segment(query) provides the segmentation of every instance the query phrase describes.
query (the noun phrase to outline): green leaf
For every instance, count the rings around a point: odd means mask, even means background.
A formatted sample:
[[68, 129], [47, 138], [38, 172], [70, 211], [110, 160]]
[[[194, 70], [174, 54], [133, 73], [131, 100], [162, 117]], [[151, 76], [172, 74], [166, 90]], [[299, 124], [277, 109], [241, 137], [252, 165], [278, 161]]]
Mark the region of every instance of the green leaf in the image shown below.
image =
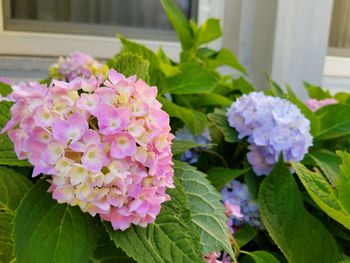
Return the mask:
[[105, 228], [101, 227], [102, 228], [98, 231], [101, 235], [97, 242], [97, 245], [95, 249], [92, 257], [90, 261], [90, 263], [113, 263], [117, 262], [128, 263], [135, 263], [135, 261], [131, 258], [126, 255], [124, 251], [120, 248], [116, 247], [115, 243], [111, 240], [108, 234], [105, 230]]
[[226, 65], [232, 67], [232, 68], [241, 72], [244, 74], [248, 74], [246, 70], [241, 64], [237, 58], [229, 49], [224, 48], [220, 50], [215, 58], [215, 62], [217, 62], [222, 65]]
[[333, 237], [319, 220], [310, 214], [305, 208], [303, 204], [302, 198], [295, 181], [288, 168], [280, 161], [275, 167], [273, 171], [265, 178], [260, 187], [259, 196], [259, 202], [260, 214], [263, 222], [271, 237], [281, 250], [290, 263], [304, 263], [315, 262], [322, 263], [337, 262], [342, 258], [337, 246]]
[[9, 262], [14, 258], [13, 249], [13, 244], [12, 229], [13, 225], [12, 224], [13, 219], [13, 215], [7, 212], [4, 212], [0, 211], [0, 262]]
[[350, 134], [350, 106], [341, 104], [335, 104], [333, 105], [329, 105], [322, 108], [316, 112], [316, 114], [320, 122], [320, 129], [318, 134], [314, 138], [315, 141], [318, 141], [336, 138]]
[[193, 134], [196, 136], [200, 135], [207, 126], [208, 122], [206, 115], [204, 113], [191, 109], [179, 106], [162, 97], [158, 97], [158, 100], [162, 103], [163, 107], [162, 108], [172, 117], [174, 117], [178, 118], [183, 121]]
[[233, 81], [233, 87], [235, 90], [239, 90], [242, 94], [248, 94], [255, 91], [255, 89], [251, 83], [247, 81], [244, 77], [239, 77], [241, 78], [235, 79]]
[[11, 85], [9, 85], [0, 81], [0, 96], [3, 96], [4, 97], [11, 93], [12, 91]]
[[214, 90], [219, 81], [218, 77], [203, 67], [197, 64], [193, 63], [183, 63], [180, 68], [181, 72], [171, 77], [165, 78], [162, 83], [162, 93], [184, 94], [188, 94], [209, 93]]
[[198, 147], [210, 147], [213, 145], [211, 144], [203, 144], [195, 143], [191, 141], [178, 140], [174, 140], [171, 147], [173, 155], [181, 154], [185, 152], [187, 150]]
[[335, 154], [329, 151], [325, 150], [321, 150], [319, 151], [312, 151], [314, 152], [308, 154], [316, 163], [320, 168], [326, 176], [329, 181], [332, 185], [333, 186], [335, 186], [340, 173], [340, 167], [339, 169], [340, 163], [340, 157]]
[[226, 142], [234, 143], [239, 141], [237, 132], [234, 128], [230, 127], [227, 118], [227, 116], [225, 111], [220, 109], [215, 109], [213, 113], [208, 114], [208, 117], [212, 124], [221, 131], [224, 136]]
[[245, 224], [241, 227], [234, 233], [234, 237], [240, 247], [242, 247], [248, 243], [255, 238], [256, 234], [257, 234], [257, 230], [253, 227], [247, 224]]
[[303, 102], [299, 100], [293, 91], [290, 86], [287, 85], [287, 99], [297, 106], [305, 117], [310, 121], [311, 134], [314, 136], [319, 132], [320, 127], [320, 123], [315, 113], [310, 110]]
[[308, 92], [309, 96], [312, 98], [319, 100], [327, 99], [332, 97], [329, 91], [330, 90], [323, 90], [321, 87], [312, 85], [306, 82], [304, 82], [304, 86]]
[[336, 100], [341, 103], [348, 104], [350, 103], [350, 94], [347, 92], [339, 92], [337, 93], [333, 96], [335, 100], [336, 98]]
[[146, 82], [149, 82], [149, 61], [143, 59], [139, 54], [135, 54], [128, 52], [122, 52], [122, 53], [118, 55], [113, 64], [113, 68], [127, 77], [135, 75]]
[[195, 228], [195, 226], [192, 222], [191, 214], [186, 196], [183, 187], [176, 177], [174, 181], [176, 188], [168, 191], [172, 199], [168, 202], [162, 204], [161, 212], [157, 217], [155, 223], [149, 225], [145, 228], [133, 225], [125, 231], [114, 231], [108, 223], [107, 227], [108, 233], [117, 246], [123, 249], [127, 255], [139, 262], [150, 263], [163, 263], [166, 259], [166, 262], [202, 262], [202, 258], [200, 252], [199, 239], [199, 235]]
[[159, 84], [162, 77], [162, 72], [160, 71], [160, 67], [159, 60], [157, 56], [153, 51], [142, 45], [135, 42], [129, 40], [122, 36], [119, 36], [121, 43], [122, 41], [123, 47], [123, 51], [128, 52], [139, 55], [145, 60], [149, 62], [149, 72], [150, 82], [149, 84], [153, 85], [157, 85]]
[[[18, 160], [18, 159], [14, 151], [13, 143], [10, 140], [7, 135], [8, 134], [0, 134], [0, 165], [19, 166], [30, 166], [30, 165], [27, 161], [23, 160]], [[10, 110], [11, 107], [13, 103], [4, 101], [0, 103], [0, 125], [1, 129], [4, 127], [11, 117]]]
[[274, 81], [272, 80], [270, 76], [266, 74], [265, 76], [268, 82], [269, 88], [265, 90], [264, 89], [264, 94], [267, 95], [283, 98], [284, 98], [284, 93], [280, 86]]
[[32, 187], [22, 201], [16, 211], [16, 215], [14, 221], [14, 227], [16, 262], [20, 263], [25, 262], [47, 263], [52, 262], [89, 262], [96, 244], [96, 239], [95, 222], [91, 216], [83, 213], [78, 207], [74, 207], [57, 203], [47, 191], [49, 185], [45, 180], [41, 180]]
[[239, 262], [244, 263], [279, 263], [280, 261], [275, 257], [271, 254], [265, 251], [255, 251], [253, 252], [244, 252], [248, 255], [244, 257], [243, 257], [241, 261]]
[[[293, 163], [292, 165], [301, 181], [309, 194], [319, 207], [331, 217], [342, 224], [350, 230], [350, 206], [347, 200], [341, 197], [341, 192], [344, 197], [346, 194], [348, 199], [350, 192], [349, 184], [342, 188], [341, 187], [337, 187], [334, 189], [320, 173], [309, 171], [304, 165], [297, 163]], [[349, 156], [347, 153], [346, 156], [343, 156], [343, 168], [340, 175], [339, 179], [343, 177], [350, 177], [344, 173], [344, 166], [350, 166], [344, 161], [350, 160]]]
[[202, 253], [205, 254], [211, 252], [225, 250], [233, 259], [234, 255], [229, 238], [229, 232], [226, 223], [227, 218], [224, 214], [224, 208], [221, 202], [221, 196], [214, 188], [205, 177], [205, 174], [202, 173], [186, 163], [175, 161], [175, 165], [174, 167], [176, 175], [180, 178], [183, 184], [186, 195], [187, 195], [192, 214], [192, 220], [199, 230], [200, 232], [200, 238], [202, 249]]
[[208, 106], [219, 106], [228, 107], [232, 104], [232, 100], [226, 97], [218, 94], [212, 93], [208, 94], [199, 94], [195, 96], [190, 96], [192, 97], [188, 98], [194, 108]]
[[191, 26], [186, 18], [181, 11], [175, 4], [172, 0], [161, 0], [161, 3], [172, 25], [175, 30], [180, 41], [183, 49], [189, 49], [193, 47], [193, 34]]
[[25, 177], [8, 168], [0, 166], [0, 210], [3, 211], [8, 211], [13, 214], [19, 203], [24, 194], [27, 192], [31, 185], [30, 181]]
[[204, 22], [198, 29], [195, 35], [195, 47], [198, 47], [203, 44], [208, 43], [218, 38], [222, 35], [222, 33], [220, 25], [220, 20], [218, 19], [210, 18]]
[[14, 257], [13, 250], [14, 244], [12, 234], [12, 230], [13, 226], [12, 223], [15, 211], [20, 201], [24, 195], [29, 189], [31, 184], [28, 179], [12, 170], [5, 167], [0, 167], [0, 234], [0, 262], [10, 262]]
[[215, 188], [219, 191], [228, 183], [232, 180], [233, 180], [243, 175], [249, 171], [251, 169], [233, 169], [222, 167], [212, 167], [206, 172], [208, 176], [207, 178]]

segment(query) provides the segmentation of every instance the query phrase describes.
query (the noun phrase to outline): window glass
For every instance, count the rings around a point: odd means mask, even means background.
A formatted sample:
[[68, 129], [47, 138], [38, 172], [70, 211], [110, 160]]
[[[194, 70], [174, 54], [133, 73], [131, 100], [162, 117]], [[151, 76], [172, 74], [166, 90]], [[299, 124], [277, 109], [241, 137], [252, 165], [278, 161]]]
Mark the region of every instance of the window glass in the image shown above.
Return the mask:
[[[146, 37], [160, 39], [165, 39], [174, 36], [174, 33], [159, 0], [5, 0], [5, 29], [35, 31], [88, 34], [107, 35], [112, 35], [119, 33], [129, 36]], [[183, 12], [187, 18], [196, 18], [197, 0], [173, 0], [176, 4]]]

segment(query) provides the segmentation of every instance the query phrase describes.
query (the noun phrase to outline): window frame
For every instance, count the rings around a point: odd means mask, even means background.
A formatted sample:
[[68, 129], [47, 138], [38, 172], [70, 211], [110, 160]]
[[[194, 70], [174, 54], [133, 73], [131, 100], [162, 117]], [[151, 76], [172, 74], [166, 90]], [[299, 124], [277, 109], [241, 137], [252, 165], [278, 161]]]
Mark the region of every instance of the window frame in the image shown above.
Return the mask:
[[[31, 32], [7, 30], [4, 27], [4, 0], [0, 0], [0, 55], [6, 55], [44, 57], [49, 57], [64, 56], [76, 51], [85, 52], [99, 59], [108, 59], [121, 50], [121, 45], [120, 40], [114, 37], [90, 35], [79, 35], [59, 33], [37, 32]], [[224, 7], [227, 1], [232, 0], [198, 0], [197, 15], [199, 24], [211, 17], [221, 18], [224, 23]], [[153, 50], [157, 50], [161, 46], [171, 59], [178, 61], [181, 48], [180, 42], [176, 41], [152, 40], [140, 38], [130, 38], [133, 40], [148, 47]], [[221, 46], [222, 41], [220, 39], [210, 47], [216, 48]]]

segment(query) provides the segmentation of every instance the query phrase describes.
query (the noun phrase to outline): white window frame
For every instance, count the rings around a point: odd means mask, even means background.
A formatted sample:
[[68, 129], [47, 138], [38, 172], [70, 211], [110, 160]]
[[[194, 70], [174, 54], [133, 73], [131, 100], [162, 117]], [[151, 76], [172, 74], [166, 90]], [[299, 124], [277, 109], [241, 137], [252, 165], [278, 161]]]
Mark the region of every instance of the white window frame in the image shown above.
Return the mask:
[[[0, 55], [39, 56], [49, 57], [67, 55], [75, 51], [80, 51], [90, 54], [94, 57], [101, 59], [106, 59], [111, 57], [121, 50], [121, 42], [116, 37], [109, 37], [89, 35], [80, 35], [53, 33], [31, 32], [4, 30], [4, 13], [2, 0], [0, 0]], [[209, 17], [216, 17], [223, 18], [223, 7], [226, 0], [199, 0], [198, 7], [198, 18], [200, 23]], [[171, 41], [136, 39], [133, 40], [148, 47], [153, 50], [157, 50], [161, 46], [171, 59], [177, 61], [179, 57], [179, 53], [181, 49], [179, 42]]]

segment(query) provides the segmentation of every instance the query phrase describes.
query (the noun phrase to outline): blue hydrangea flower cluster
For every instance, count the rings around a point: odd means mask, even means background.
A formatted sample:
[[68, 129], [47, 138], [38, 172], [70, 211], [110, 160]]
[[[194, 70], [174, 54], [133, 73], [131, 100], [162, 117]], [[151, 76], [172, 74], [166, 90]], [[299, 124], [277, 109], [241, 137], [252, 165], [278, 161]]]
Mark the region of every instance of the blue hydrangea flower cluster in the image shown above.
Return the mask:
[[236, 180], [233, 180], [225, 186], [221, 191], [222, 201], [230, 203], [232, 205], [240, 207], [240, 212], [243, 216], [243, 218], [239, 219], [233, 216], [229, 218], [228, 226], [231, 228], [231, 232], [234, 233], [234, 228], [242, 226], [244, 224], [248, 224], [259, 229], [263, 229], [263, 226], [259, 218], [259, 212], [258, 205], [252, 198], [250, 194], [246, 185]]
[[262, 92], [254, 92], [243, 96], [232, 104], [227, 113], [229, 125], [237, 130], [239, 134], [239, 138], [247, 137], [247, 139], [250, 144], [247, 156], [248, 161], [257, 175], [266, 175], [270, 173], [274, 165], [278, 160], [281, 152], [285, 161], [301, 161], [312, 144], [312, 137], [310, 133], [310, 123], [295, 105], [284, 99], [264, 95]]
[[[197, 136], [193, 135], [186, 126], [179, 130], [175, 133], [175, 140], [189, 141], [192, 142], [199, 144], [208, 144], [211, 142], [211, 138], [208, 129], [205, 129], [203, 133], [201, 135]], [[206, 149], [209, 147], [198, 147], [188, 150], [187, 149], [181, 157], [181, 161], [184, 161], [190, 164], [193, 164], [197, 162], [199, 157], [199, 151], [202, 149]]]

